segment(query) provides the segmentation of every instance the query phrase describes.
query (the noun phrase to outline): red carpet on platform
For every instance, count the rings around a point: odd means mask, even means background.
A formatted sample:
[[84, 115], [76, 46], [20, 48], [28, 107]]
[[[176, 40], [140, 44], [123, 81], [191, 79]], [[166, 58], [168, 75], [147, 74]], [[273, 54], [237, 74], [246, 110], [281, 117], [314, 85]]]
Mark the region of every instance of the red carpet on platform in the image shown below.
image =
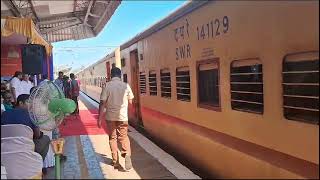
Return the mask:
[[65, 118], [65, 126], [63, 122], [59, 127], [60, 132], [61, 136], [69, 136], [86, 135], [90, 135], [107, 134], [106, 123], [105, 121], [102, 121], [102, 127], [98, 129], [97, 122], [98, 114], [98, 110], [94, 109], [90, 109], [92, 110], [80, 110], [80, 115], [78, 116], [74, 116], [72, 115]]

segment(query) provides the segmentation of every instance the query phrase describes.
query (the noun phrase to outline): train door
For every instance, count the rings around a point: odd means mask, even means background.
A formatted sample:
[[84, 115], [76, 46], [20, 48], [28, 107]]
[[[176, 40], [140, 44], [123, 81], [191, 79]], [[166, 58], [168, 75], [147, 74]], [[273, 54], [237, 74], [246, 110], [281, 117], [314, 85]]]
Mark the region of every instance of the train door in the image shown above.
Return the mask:
[[111, 80], [111, 73], [110, 66], [110, 62], [106, 62], [107, 78], [107, 82]]
[[135, 121], [132, 123], [138, 127], [142, 128], [143, 126], [143, 124], [141, 116], [140, 97], [139, 94], [139, 67], [138, 58], [138, 54], [137, 50], [135, 50], [130, 52], [131, 77], [132, 77], [131, 82], [131, 86], [135, 99], [134, 97], [133, 104], [133, 116], [134, 116], [132, 120]]

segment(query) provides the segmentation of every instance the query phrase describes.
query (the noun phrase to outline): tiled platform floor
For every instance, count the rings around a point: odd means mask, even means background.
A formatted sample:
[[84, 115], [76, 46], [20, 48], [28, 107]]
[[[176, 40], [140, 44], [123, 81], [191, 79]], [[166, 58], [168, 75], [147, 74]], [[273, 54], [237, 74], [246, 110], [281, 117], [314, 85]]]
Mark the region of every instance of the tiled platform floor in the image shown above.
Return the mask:
[[[110, 149], [108, 146], [108, 135], [82, 135], [80, 136], [74, 136], [66, 137], [65, 155], [68, 157], [67, 161], [62, 163], [62, 171], [61, 178], [64, 179], [159, 179], [163, 178], [166, 179], [177, 179], [174, 175], [163, 166], [153, 157], [142, 149], [136, 142], [131, 139], [133, 169], [129, 172], [125, 172], [122, 170], [114, 170], [111, 164], [111, 154]], [[124, 159], [120, 158], [120, 163], [124, 168]], [[53, 173], [50, 173], [51, 177], [47, 178], [54, 178]]]
[[[174, 175], [157, 159], [144, 150], [132, 137], [137, 132], [133, 130], [128, 133], [131, 141], [133, 170], [132, 168], [128, 173], [122, 170], [114, 170], [111, 164], [111, 152], [109, 146], [107, 134], [97, 135], [91, 135], [69, 136], [65, 137], [65, 148], [64, 153], [67, 157], [67, 161], [62, 162], [61, 171], [61, 178], [64, 179], [176, 179], [178, 178]], [[49, 168], [47, 175], [43, 178], [48, 179], [54, 179], [54, 168]], [[80, 110], [88, 109], [83, 102], [84, 101], [83, 97], [79, 103]], [[124, 168], [124, 159], [120, 156], [120, 163]]]

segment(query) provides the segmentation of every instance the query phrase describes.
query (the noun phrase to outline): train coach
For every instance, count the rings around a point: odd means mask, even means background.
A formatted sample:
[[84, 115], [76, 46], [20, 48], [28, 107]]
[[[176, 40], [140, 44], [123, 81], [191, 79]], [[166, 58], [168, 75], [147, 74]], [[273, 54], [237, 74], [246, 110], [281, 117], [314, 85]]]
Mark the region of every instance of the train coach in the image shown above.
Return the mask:
[[133, 105], [129, 107], [129, 121], [133, 126], [144, 129], [152, 138], [178, 157], [203, 177], [228, 178], [319, 178], [319, 1], [191, 1], [159, 22], [122, 45], [117, 50], [78, 74], [83, 92], [98, 101], [102, 87], [110, 78], [110, 67], [116, 66], [122, 69], [122, 79], [132, 87], [135, 97]]

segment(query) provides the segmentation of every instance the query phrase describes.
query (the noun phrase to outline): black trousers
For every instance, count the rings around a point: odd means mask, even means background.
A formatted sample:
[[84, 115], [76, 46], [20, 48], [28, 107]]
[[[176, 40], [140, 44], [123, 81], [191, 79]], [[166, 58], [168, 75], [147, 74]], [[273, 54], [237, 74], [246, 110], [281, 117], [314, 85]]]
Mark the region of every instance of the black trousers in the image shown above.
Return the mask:
[[44, 160], [46, 156], [49, 149], [50, 142], [50, 138], [48, 136], [44, 135], [39, 139], [33, 139], [35, 146], [35, 152], [39, 153], [41, 155], [43, 160]]
[[71, 98], [76, 104], [76, 111], [75, 109], [74, 113], [71, 114], [79, 114], [78, 100], [78, 96], [72, 96]]

